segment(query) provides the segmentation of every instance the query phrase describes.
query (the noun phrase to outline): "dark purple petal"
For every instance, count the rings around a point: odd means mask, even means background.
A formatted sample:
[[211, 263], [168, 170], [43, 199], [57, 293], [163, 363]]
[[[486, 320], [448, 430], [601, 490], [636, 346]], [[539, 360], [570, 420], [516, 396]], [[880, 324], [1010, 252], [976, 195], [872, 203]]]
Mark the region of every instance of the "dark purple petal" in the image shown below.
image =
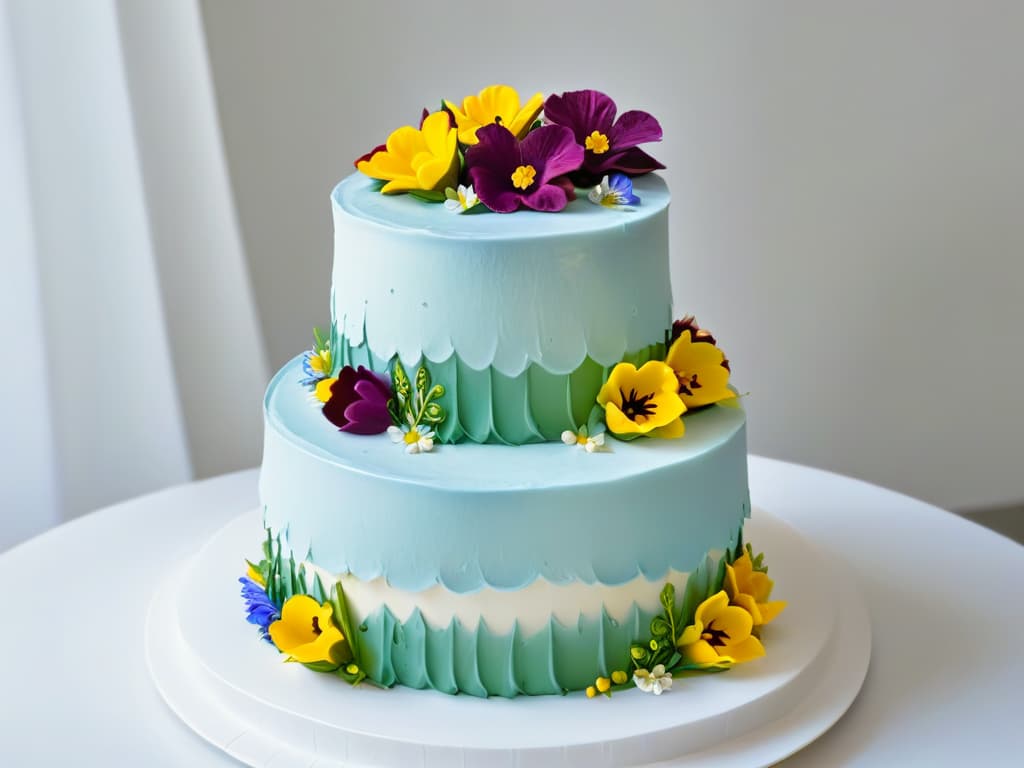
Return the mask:
[[665, 168], [665, 166], [639, 148], [633, 147], [622, 152], [606, 153], [610, 155], [600, 163], [596, 170], [598, 176], [618, 170], [631, 176], [641, 175], [656, 170]]
[[608, 136], [612, 151], [619, 151], [645, 143], [662, 140], [662, 130], [658, 121], [647, 112], [638, 110], [631, 110], [622, 114], [615, 123]]
[[607, 135], [612, 127], [616, 112], [616, 105], [608, 96], [595, 90], [568, 91], [560, 96], [550, 95], [544, 103], [544, 114], [547, 122], [570, 128], [578, 142], [582, 144], [587, 136], [596, 130]]
[[565, 191], [568, 202], [574, 201], [576, 198], [575, 186], [572, 181], [568, 176], [559, 176], [550, 180], [548, 183], [559, 187]]
[[490, 124], [477, 129], [477, 135], [478, 143], [469, 148], [466, 154], [466, 163], [470, 170], [477, 167], [485, 167], [497, 174], [510, 176], [519, 164], [520, 153], [518, 140], [507, 128], [498, 124]]
[[393, 422], [386, 406], [386, 402], [363, 400], [358, 400], [349, 405], [344, 411], [348, 422], [341, 430], [349, 433], [363, 435], [373, 435], [385, 432]]
[[475, 192], [482, 203], [491, 210], [498, 213], [511, 213], [518, 209], [521, 199], [519, 193], [513, 186], [511, 179], [511, 172], [499, 175], [490, 169], [482, 166], [469, 168], [469, 175]]
[[340, 430], [357, 434], [378, 434], [385, 431], [392, 421], [387, 409], [387, 401], [391, 395], [390, 385], [384, 378], [361, 366], [357, 369], [346, 365], [340, 371], [337, 379], [331, 387], [331, 396], [323, 407], [323, 415]]
[[548, 125], [537, 129], [528, 134], [520, 144], [522, 163], [532, 165], [537, 173], [536, 183], [544, 186], [551, 178], [569, 173], [578, 169], [583, 162], [584, 150], [576, 141], [572, 132], [569, 128], [559, 125]]
[[360, 365], [357, 370], [357, 381], [354, 386], [356, 393], [363, 399], [386, 402], [392, 395], [390, 382], [387, 378], [371, 371]]
[[561, 211], [567, 204], [568, 200], [565, 191], [561, 186], [553, 184], [544, 184], [531, 193], [522, 196], [522, 203], [532, 209], [543, 212], [554, 212]]

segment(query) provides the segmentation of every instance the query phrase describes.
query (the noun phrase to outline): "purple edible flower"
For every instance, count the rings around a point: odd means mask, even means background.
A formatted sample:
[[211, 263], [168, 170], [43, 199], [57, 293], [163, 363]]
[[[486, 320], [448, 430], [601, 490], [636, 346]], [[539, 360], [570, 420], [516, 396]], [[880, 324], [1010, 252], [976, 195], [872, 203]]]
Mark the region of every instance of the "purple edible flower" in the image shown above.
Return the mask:
[[616, 171], [635, 176], [666, 167], [636, 146], [644, 143], [662, 140], [662, 129], [657, 120], [647, 112], [635, 110], [625, 112], [616, 119], [617, 106], [609, 96], [595, 90], [583, 90], [548, 96], [544, 106], [544, 116], [548, 123], [570, 128], [577, 142], [585, 148], [582, 167], [569, 177], [579, 186], [590, 186], [600, 181], [602, 177]]
[[330, 387], [331, 396], [323, 406], [323, 415], [342, 431], [362, 435], [373, 435], [385, 432], [392, 422], [386, 403], [392, 396], [390, 384], [387, 379], [361, 366], [357, 369], [346, 365], [340, 371], [337, 379]]
[[554, 212], [562, 210], [569, 200], [565, 188], [558, 178], [579, 168], [584, 156], [583, 148], [574, 139], [570, 129], [560, 126], [545, 126], [531, 131], [521, 142], [506, 128], [499, 124], [490, 124], [477, 129], [478, 143], [470, 147], [465, 155], [468, 171], [478, 198], [491, 210], [500, 213], [510, 213], [523, 206], [539, 211]]
[[239, 581], [242, 585], [241, 594], [245, 601], [247, 613], [247, 621], [259, 628], [261, 638], [272, 643], [268, 633], [268, 629], [271, 623], [281, 618], [277, 607], [271, 602], [265, 590], [259, 583], [248, 577], [240, 577]]

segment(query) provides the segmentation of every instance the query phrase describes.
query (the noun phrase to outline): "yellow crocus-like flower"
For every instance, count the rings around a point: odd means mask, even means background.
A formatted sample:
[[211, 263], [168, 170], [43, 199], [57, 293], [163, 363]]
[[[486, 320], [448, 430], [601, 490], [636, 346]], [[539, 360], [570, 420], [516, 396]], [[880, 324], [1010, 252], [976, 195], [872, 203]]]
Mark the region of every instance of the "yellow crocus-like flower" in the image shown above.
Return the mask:
[[755, 629], [772, 621], [788, 604], [784, 601], [769, 601], [774, 584], [766, 573], [754, 570], [749, 553], [745, 553], [731, 565], [726, 564], [724, 588], [732, 605], [738, 606], [750, 613]]
[[367, 160], [362, 160], [357, 163], [358, 170], [368, 176], [387, 182], [380, 192], [387, 194], [406, 192], [412, 190], [441, 191], [457, 185], [459, 166], [456, 129], [450, 125], [450, 117], [442, 111], [431, 114], [425, 118], [420, 129], [404, 126], [394, 131], [388, 138], [384, 150], [376, 152]]
[[317, 383], [314, 390], [314, 394], [317, 400], [324, 403], [330, 400], [332, 393], [331, 388], [337, 380], [337, 377], [327, 377], [329, 378], [322, 379]]
[[692, 341], [690, 331], [686, 330], [676, 340], [669, 349], [665, 362], [674, 370], [678, 383], [679, 395], [688, 408], [695, 408], [735, 397], [735, 393], [728, 388], [729, 371], [723, 364], [725, 357], [723, 352], [712, 343]]
[[543, 95], [537, 92], [522, 106], [516, 89], [506, 85], [493, 85], [485, 88], [476, 95], [467, 96], [463, 101], [461, 109], [453, 102], [445, 100], [445, 106], [454, 115], [458, 128], [458, 140], [464, 144], [472, 145], [477, 143], [476, 132], [478, 128], [494, 123], [500, 123], [519, 139], [524, 138], [543, 107]]
[[247, 577], [260, 586], [265, 588], [266, 585], [262, 575], [255, 565], [251, 563], [247, 563]]
[[705, 600], [696, 610], [694, 622], [683, 631], [677, 642], [678, 650], [685, 663], [697, 666], [720, 667], [745, 662], [764, 655], [765, 651], [760, 641], [752, 634], [753, 620], [750, 613], [740, 607], [730, 605], [727, 593], [723, 590]]
[[331, 603], [318, 604], [313, 598], [303, 595], [295, 595], [287, 600], [282, 607], [280, 619], [270, 624], [268, 631], [271, 638], [278, 649], [289, 655], [289, 660], [305, 663], [310, 663], [323, 661], [336, 662], [331, 653], [333, 647], [344, 640], [343, 633], [333, 624]]
[[681, 415], [688, 409], [677, 393], [677, 380], [672, 368], [660, 361], [649, 361], [638, 369], [630, 363], [621, 363], [615, 366], [597, 397], [597, 402], [605, 408], [605, 419], [608, 430], [614, 434], [628, 436], [646, 435], [654, 437], [669, 438], [681, 437], [685, 431]]

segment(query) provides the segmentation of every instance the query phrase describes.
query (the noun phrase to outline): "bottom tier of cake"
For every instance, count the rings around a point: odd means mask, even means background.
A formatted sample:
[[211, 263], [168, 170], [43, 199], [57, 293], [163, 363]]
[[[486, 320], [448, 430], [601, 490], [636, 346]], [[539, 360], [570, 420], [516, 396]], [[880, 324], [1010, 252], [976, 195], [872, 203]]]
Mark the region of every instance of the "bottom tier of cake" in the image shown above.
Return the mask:
[[[641, 666], [665, 657], [665, 642], [674, 643], [682, 627], [666, 626], [692, 618], [698, 605], [725, 587], [726, 564], [741, 556], [742, 525], [749, 513], [743, 410], [715, 405], [687, 416], [684, 439], [610, 442], [607, 449], [590, 453], [577, 446], [551, 443], [518, 447], [466, 444], [440, 446], [430, 453], [410, 455], [383, 435], [367, 438], [337, 432], [299, 385], [302, 370], [297, 360], [284, 368], [270, 385], [266, 401], [266, 443], [260, 486], [266, 532], [265, 560], [251, 572], [280, 613], [279, 622], [296, 625], [289, 637], [297, 643], [310, 620], [314, 631], [299, 659], [322, 671], [340, 665], [342, 676], [368, 677], [379, 683], [481, 695], [555, 694], [593, 686], [598, 678], [620, 680]], [[308, 657], [327, 620], [337, 621], [344, 643], [320, 660]], [[297, 595], [310, 595], [305, 614], [288, 610], [287, 601]], [[308, 611], [327, 605], [318, 618]]]

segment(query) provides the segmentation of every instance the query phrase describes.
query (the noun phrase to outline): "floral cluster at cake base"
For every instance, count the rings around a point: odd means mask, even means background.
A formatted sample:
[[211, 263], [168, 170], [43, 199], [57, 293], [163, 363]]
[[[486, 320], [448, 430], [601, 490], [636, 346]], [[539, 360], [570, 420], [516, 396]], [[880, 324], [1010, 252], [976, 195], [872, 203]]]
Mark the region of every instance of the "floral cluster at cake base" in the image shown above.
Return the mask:
[[682, 675], [727, 671], [735, 665], [751, 661], [766, 654], [761, 632], [786, 606], [785, 601], [770, 601], [774, 583], [768, 576], [763, 554], [754, 555], [751, 545], [740, 545], [722, 559], [713, 574], [705, 564], [689, 577], [679, 600], [673, 583], [666, 583], [660, 595], [663, 612], [650, 622], [650, 637], [636, 641], [629, 649], [630, 667], [613, 671], [609, 677], [598, 676], [585, 693], [590, 698], [635, 686], [644, 692], [659, 695], [673, 688], [673, 681]]
[[309, 580], [304, 566], [295, 562], [294, 557], [283, 558], [279, 537], [274, 537], [268, 529], [263, 546], [263, 557], [259, 563], [248, 562], [248, 571], [239, 581], [249, 623], [256, 625], [261, 637], [279, 650], [285, 657], [285, 661], [299, 663], [315, 671], [333, 674], [355, 685], [367, 679], [360, 657], [357, 628], [352, 623], [343, 589], [340, 582], [326, 588], [319, 577]]
[[[770, 599], [774, 584], [768, 576], [763, 554], [755, 555], [750, 545], [739, 544], [716, 562], [708, 557], [690, 575], [679, 593], [672, 583], [665, 584], [659, 596], [662, 612], [651, 619], [648, 637], [637, 637], [631, 645], [620, 649], [622, 664], [609, 673], [596, 675], [593, 684], [585, 688], [587, 698], [633, 687], [656, 696], [672, 689], [675, 681], [685, 674], [721, 672], [765, 655], [763, 629], [781, 613], [787, 603]], [[280, 540], [267, 531], [260, 563], [248, 563], [248, 573], [239, 579], [248, 621], [257, 627], [260, 637], [276, 648], [287, 662], [299, 663], [317, 672], [333, 674], [355, 685], [365, 680], [383, 686], [367, 674], [367, 665], [361, 660], [359, 634], [367, 629], [354, 624], [341, 582], [326, 586], [319, 577], [309, 580], [304, 564], [296, 564], [293, 556], [283, 557]]]

